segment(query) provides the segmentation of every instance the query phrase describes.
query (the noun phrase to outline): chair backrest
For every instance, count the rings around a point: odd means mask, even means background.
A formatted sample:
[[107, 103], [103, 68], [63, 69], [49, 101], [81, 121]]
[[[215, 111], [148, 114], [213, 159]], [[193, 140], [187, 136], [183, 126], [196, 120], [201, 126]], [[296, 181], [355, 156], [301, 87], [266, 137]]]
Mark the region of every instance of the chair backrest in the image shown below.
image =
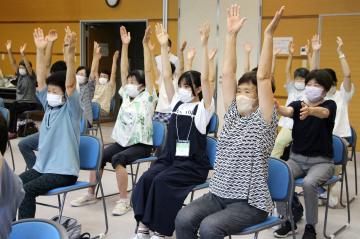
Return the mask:
[[115, 100], [115, 96], [113, 97], [112, 98], [110, 104], [110, 112], [113, 112], [115, 108], [115, 102], [116, 104]]
[[333, 143], [333, 156], [334, 164], [337, 165], [341, 165], [346, 164], [347, 158], [346, 151], [346, 147], [344, 143], [340, 137], [333, 135], [333, 139], [332, 137]]
[[0, 107], [0, 112], [3, 116], [7, 123], [8, 128], [9, 127], [10, 121], [10, 114], [8, 109], [3, 107]]
[[50, 220], [38, 219], [24, 219], [13, 223], [12, 227], [12, 231], [10, 234], [9, 239], [50, 239], [48, 238], [55, 239], [68, 239], [68, 236], [64, 228], [60, 225]]
[[86, 123], [88, 122], [82, 117], [81, 116], [80, 123], [80, 134], [82, 135], [86, 134], [87, 127]]
[[101, 108], [100, 104], [96, 102], [91, 102], [92, 106], [92, 108], [93, 120], [97, 121], [100, 120], [100, 116]]
[[290, 169], [285, 161], [273, 158], [269, 158], [268, 163], [268, 185], [271, 196], [273, 201], [289, 201], [292, 196], [294, 188], [294, 180]]
[[210, 134], [214, 134], [216, 135], [218, 130], [219, 120], [218, 116], [215, 112], [212, 116], [208, 126], [208, 133]]
[[213, 168], [214, 168], [216, 159], [216, 153], [217, 143], [217, 139], [213, 138], [214, 137], [207, 136], [207, 141], [206, 150], [208, 158], [209, 158], [210, 164], [212, 167]]
[[351, 137], [349, 139], [349, 143], [351, 147], [356, 147], [357, 138], [357, 134], [354, 128], [351, 126]]
[[165, 142], [166, 134], [167, 130], [167, 126], [162, 122], [155, 120], [153, 120], [153, 145], [155, 148], [159, 148], [163, 146]]
[[83, 135], [81, 136], [80, 137], [80, 145], [79, 149], [80, 161], [80, 169], [85, 170], [96, 170], [100, 167], [100, 163], [102, 159], [102, 151], [103, 147], [101, 141], [97, 138], [93, 136]]

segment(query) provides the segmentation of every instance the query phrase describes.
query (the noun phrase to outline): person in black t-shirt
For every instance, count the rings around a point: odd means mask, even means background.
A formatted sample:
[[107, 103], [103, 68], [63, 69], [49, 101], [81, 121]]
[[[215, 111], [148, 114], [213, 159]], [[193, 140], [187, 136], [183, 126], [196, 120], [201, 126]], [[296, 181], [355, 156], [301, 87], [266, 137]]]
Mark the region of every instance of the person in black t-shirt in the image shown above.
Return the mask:
[[[314, 70], [310, 72], [305, 81], [305, 96], [304, 101], [295, 101], [291, 103], [286, 107], [277, 105], [277, 108], [280, 115], [294, 119], [293, 132], [292, 130], [293, 143], [288, 163], [293, 174], [294, 178], [304, 177], [304, 194], [306, 217], [307, 225], [306, 223], [303, 239], [312, 239], [316, 238], [315, 225], [318, 221], [318, 187], [327, 181], [334, 173], [334, 165], [332, 159], [333, 155], [332, 142], [332, 132], [334, 127], [336, 112], [336, 103], [332, 100], [325, 100], [324, 98], [331, 87], [331, 77], [325, 70]], [[291, 227], [288, 221], [284, 226], [274, 232], [275, 237], [285, 237], [291, 233]], [[284, 208], [278, 204], [278, 210], [281, 215], [285, 215]]]

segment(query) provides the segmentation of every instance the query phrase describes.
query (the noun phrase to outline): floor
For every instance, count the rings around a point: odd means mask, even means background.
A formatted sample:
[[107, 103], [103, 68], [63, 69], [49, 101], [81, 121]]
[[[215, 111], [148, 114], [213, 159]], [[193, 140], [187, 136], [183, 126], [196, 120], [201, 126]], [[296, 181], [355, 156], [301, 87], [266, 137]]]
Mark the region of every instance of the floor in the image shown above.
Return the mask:
[[[64, 211], [64, 215], [78, 219], [82, 226], [82, 232], [90, 232], [92, 236], [99, 234], [104, 231], [104, 221], [101, 201], [97, 202], [99, 203], [78, 208], [72, 208], [69, 202], [87, 191], [76, 191], [68, 194]], [[117, 239], [127, 239], [133, 237], [135, 228], [135, 222], [132, 211], [120, 217], [115, 217], [110, 214], [118, 198], [117, 196], [106, 197], [107, 210], [109, 221], [109, 231], [106, 238]], [[360, 199], [356, 199], [351, 205], [351, 220], [350, 227], [340, 234], [337, 238], [342, 239], [350, 239], [360, 238]], [[346, 220], [345, 209], [330, 210], [328, 228], [332, 230], [344, 224]], [[114, 172], [105, 172], [103, 179], [105, 194], [110, 194], [117, 191], [115, 176]], [[15, 139], [11, 141], [13, 148], [16, 166], [16, 173], [20, 173], [24, 171], [25, 167], [24, 161], [18, 149], [17, 144], [20, 139]], [[51, 218], [57, 214], [58, 210], [38, 205], [36, 215], [37, 218]], [[348, 167], [350, 195], [354, 195], [354, 171], [353, 162], [349, 162]], [[317, 226], [318, 238], [324, 238], [322, 233], [324, 214], [324, 207], [319, 207], [319, 222]], [[103, 125], [104, 141], [107, 143], [111, 142], [110, 136], [113, 125], [112, 123], [107, 123]], [[39, 202], [57, 204], [57, 197], [40, 197], [36, 200]], [[272, 234], [273, 228], [260, 233], [259, 238], [274, 238]], [[298, 226], [298, 233], [297, 237], [301, 238], [304, 228], [304, 219]], [[88, 172], [80, 172], [80, 179], [86, 180], [88, 176]], [[4, 154], [10, 166], [11, 164], [11, 159], [9, 150]], [[140, 173], [147, 169], [148, 165], [142, 164]], [[252, 236], [235, 236], [232, 238], [252, 238]], [[194, 197], [198, 197], [207, 191], [199, 191]], [[335, 190], [339, 190], [337, 187]]]

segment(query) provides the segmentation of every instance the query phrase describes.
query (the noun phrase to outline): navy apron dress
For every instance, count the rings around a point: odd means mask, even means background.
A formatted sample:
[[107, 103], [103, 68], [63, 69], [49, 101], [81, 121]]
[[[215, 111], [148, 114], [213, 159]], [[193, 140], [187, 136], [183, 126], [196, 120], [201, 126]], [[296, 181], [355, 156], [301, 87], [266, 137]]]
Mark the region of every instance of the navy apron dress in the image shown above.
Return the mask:
[[[195, 107], [191, 116], [187, 115], [178, 115], [175, 113], [179, 107], [183, 103], [179, 101], [174, 108], [168, 128], [168, 136], [166, 146], [164, 152], [154, 164], [141, 177], [135, 187], [132, 196], [132, 202], [135, 218], [138, 222], [140, 221], [150, 229], [166, 236], [171, 236], [175, 229], [175, 219], [178, 212], [182, 207], [185, 199], [195, 186], [205, 182], [207, 178], [208, 172], [211, 167], [206, 152], [206, 135], [199, 132], [195, 125], [195, 116], [198, 106]], [[190, 147], [189, 157], [181, 157], [175, 156], [177, 139], [177, 132], [178, 131], [180, 140], [186, 140], [189, 134]], [[175, 126], [177, 121], [178, 130]]]

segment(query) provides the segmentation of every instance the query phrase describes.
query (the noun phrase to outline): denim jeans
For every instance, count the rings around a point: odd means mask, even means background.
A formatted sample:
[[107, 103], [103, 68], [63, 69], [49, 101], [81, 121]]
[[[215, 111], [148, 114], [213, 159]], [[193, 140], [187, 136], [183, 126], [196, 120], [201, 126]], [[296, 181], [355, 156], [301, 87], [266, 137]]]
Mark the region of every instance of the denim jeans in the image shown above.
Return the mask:
[[39, 137], [39, 133], [35, 133], [35, 134], [30, 135], [21, 140], [18, 144], [19, 149], [26, 163], [28, 169], [32, 169], [32, 168], [35, 164], [36, 160], [36, 156], [34, 152], [34, 151], [38, 150]]
[[245, 228], [259, 223], [263, 221], [267, 218], [268, 213], [264, 211], [251, 206], [247, 202], [247, 200], [235, 199], [227, 199], [219, 197], [209, 192], [200, 198], [194, 201], [187, 206], [181, 209], [177, 215], [175, 222], [176, 238], [179, 239], [193, 239], [197, 238], [198, 230], [200, 234], [200, 238], [209, 239], [222, 239], [227, 236], [240, 231]]

